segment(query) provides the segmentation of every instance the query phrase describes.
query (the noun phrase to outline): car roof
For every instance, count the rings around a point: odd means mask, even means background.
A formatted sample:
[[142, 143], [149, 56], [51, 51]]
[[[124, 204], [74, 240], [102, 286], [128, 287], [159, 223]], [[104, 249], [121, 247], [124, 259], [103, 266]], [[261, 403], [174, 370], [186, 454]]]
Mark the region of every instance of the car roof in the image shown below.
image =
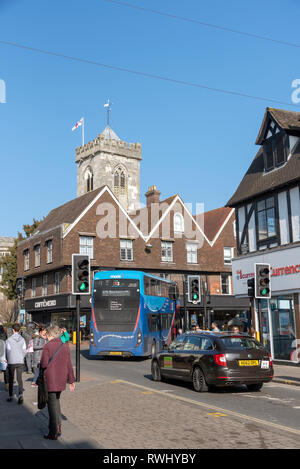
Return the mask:
[[227, 337], [238, 336], [249, 337], [251, 338], [248, 333], [239, 332], [223, 331], [215, 332], [213, 331], [200, 330], [196, 331], [187, 331], [182, 334], [183, 335], [196, 335], [201, 336], [206, 335], [216, 337], [214, 338]]

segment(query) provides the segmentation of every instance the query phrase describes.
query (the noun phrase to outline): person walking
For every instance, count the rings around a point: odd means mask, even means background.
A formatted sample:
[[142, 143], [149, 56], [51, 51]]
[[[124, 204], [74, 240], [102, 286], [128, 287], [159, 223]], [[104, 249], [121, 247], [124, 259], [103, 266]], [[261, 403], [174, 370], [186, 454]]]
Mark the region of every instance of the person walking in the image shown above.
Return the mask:
[[40, 325], [38, 331], [34, 334], [33, 341], [33, 368], [34, 376], [32, 384], [32, 387], [37, 387], [37, 386], [36, 382], [39, 374], [40, 362], [43, 348], [47, 341], [46, 330], [45, 326]]
[[211, 330], [214, 332], [218, 332], [220, 331], [216, 323], [214, 322], [212, 322], [211, 326]]
[[3, 371], [4, 377], [5, 390], [8, 391], [9, 387], [8, 371], [7, 364], [5, 349], [5, 343], [7, 339], [7, 334], [6, 329], [2, 326], [4, 325], [0, 324], [0, 366], [4, 369], [0, 370]]
[[34, 332], [34, 326], [30, 323], [21, 333], [21, 334], [24, 339], [26, 343], [26, 348], [25, 362], [26, 370], [25, 370], [28, 374], [32, 373], [32, 365], [33, 355], [32, 340]]
[[44, 370], [44, 375], [46, 380], [48, 392], [48, 399], [47, 403], [49, 418], [49, 431], [47, 435], [43, 435], [45, 439], [56, 440], [61, 434], [61, 415], [60, 400], [61, 392], [65, 390], [67, 382], [69, 385], [70, 391], [75, 391], [75, 378], [71, 361], [69, 346], [61, 341], [61, 328], [55, 325], [47, 327], [46, 332], [48, 342], [44, 345], [40, 364], [40, 368]]
[[18, 403], [21, 404], [23, 403], [23, 386], [22, 375], [24, 367], [24, 359], [26, 352], [26, 343], [24, 339], [20, 334], [20, 325], [16, 323], [12, 327], [12, 334], [6, 341], [5, 346], [7, 363], [8, 363], [9, 394], [7, 401], [10, 402], [12, 401], [13, 393], [13, 387], [15, 371], [17, 376], [18, 388]]

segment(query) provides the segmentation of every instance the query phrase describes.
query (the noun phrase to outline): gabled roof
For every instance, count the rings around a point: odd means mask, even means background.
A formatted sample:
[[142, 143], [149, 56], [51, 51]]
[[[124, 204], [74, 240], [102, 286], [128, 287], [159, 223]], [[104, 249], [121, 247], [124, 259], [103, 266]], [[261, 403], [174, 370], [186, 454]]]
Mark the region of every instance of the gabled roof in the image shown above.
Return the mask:
[[265, 134], [266, 128], [268, 125], [270, 119], [273, 119], [281, 129], [287, 132], [300, 132], [300, 112], [289, 111], [267, 107], [265, 113], [256, 141], [256, 144], [261, 145], [263, 141]]
[[63, 224], [72, 224], [84, 210], [95, 198], [103, 189], [104, 186], [93, 191], [89, 192], [66, 203], [50, 211], [50, 213], [42, 220], [37, 229], [33, 234], [37, 234], [48, 230]]
[[234, 211], [229, 207], [222, 207], [204, 213], [204, 230], [207, 237], [211, 242], [213, 242], [223, 226], [228, 220]]
[[[250, 166], [235, 192], [226, 205], [232, 207], [251, 200], [256, 197], [291, 184], [296, 183], [300, 180], [300, 138], [293, 148], [291, 148], [291, 154], [286, 163], [276, 169], [266, 172], [264, 170], [264, 164], [263, 147], [261, 146]], [[269, 119], [272, 118], [277, 124], [282, 129], [288, 133], [300, 136], [300, 112], [287, 111], [271, 108], [267, 108], [264, 117], [256, 142], [258, 144], [263, 143], [264, 138]]]

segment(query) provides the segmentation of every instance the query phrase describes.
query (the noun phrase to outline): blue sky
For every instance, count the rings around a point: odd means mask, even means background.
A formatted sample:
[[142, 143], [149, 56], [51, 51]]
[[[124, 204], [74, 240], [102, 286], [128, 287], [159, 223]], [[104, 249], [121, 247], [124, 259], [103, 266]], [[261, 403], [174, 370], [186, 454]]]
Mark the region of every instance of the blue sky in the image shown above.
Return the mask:
[[[15, 236], [24, 224], [47, 215], [50, 210], [76, 196], [75, 148], [81, 144], [81, 131], [71, 132], [73, 124], [84, 115], [86, 141], [94, 139], [106, 126], [104, 103], [109, 97], [112, 102], [111, 126], [122, 140], [142, 143], [141, 184], [142, 203], [149, 185], [156, 184], [163, 199], [177, 193], [188, 203], [204, 202], [206, 211], [225, 205], [237, 187], [256, 152], [255, 140], [267, 106], [300, 111], [300, 105], [292, 105], [292, 81], [300, 77], [299, 61], [300, 53], [299, 23], [300, 7], [296, 0], [270, 0], [249, 2], [213, 0], [206, 2], [195, 0], [139, 0], [126, 0], [134, 5], [283, 41], [298, 44], [299, 48], [262, 40], [115, 4], [106, 0], [0, 0], [1, 31], [0, 41], [7, 41], [145, 73], [266, 98], [262, 101], [141, 76], [0, 44], [0, 79], [6, 83], [6, 103], [0, 103], [1, 178], [0, 193], [2, 212], [0, 228], [0, 236]], [[286, 103], [276, 104], [271, 99]]]

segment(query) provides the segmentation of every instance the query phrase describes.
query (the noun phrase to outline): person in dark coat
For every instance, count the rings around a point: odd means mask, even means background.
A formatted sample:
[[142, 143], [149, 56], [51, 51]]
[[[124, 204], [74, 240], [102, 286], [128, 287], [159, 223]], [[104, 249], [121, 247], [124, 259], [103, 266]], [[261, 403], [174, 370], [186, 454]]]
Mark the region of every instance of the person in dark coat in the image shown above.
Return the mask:
[[[44, 438], [54, 440], [61, 435], [61, 417], [60, 400], [61, 392], [66, 389], [66, 384], [69, 384], [70, 391], [74, 391], [75, 387], [75, 378], [71, 361], [69, 346], [63, 343], [60, 338], [61, 334], [61, 329], [57, 326], [49, 326], [46, 331], [48, 343], [44, 345], [40, 363], [40, 367], [45, 370], [44, 373], [47, 384], [48, 394], [48, 402], [47, 402], [49, 417], [49, 431], [48, 435], [44, 435]], [[49, 364], [49, 360], [54, 357], [51, 361]]]

